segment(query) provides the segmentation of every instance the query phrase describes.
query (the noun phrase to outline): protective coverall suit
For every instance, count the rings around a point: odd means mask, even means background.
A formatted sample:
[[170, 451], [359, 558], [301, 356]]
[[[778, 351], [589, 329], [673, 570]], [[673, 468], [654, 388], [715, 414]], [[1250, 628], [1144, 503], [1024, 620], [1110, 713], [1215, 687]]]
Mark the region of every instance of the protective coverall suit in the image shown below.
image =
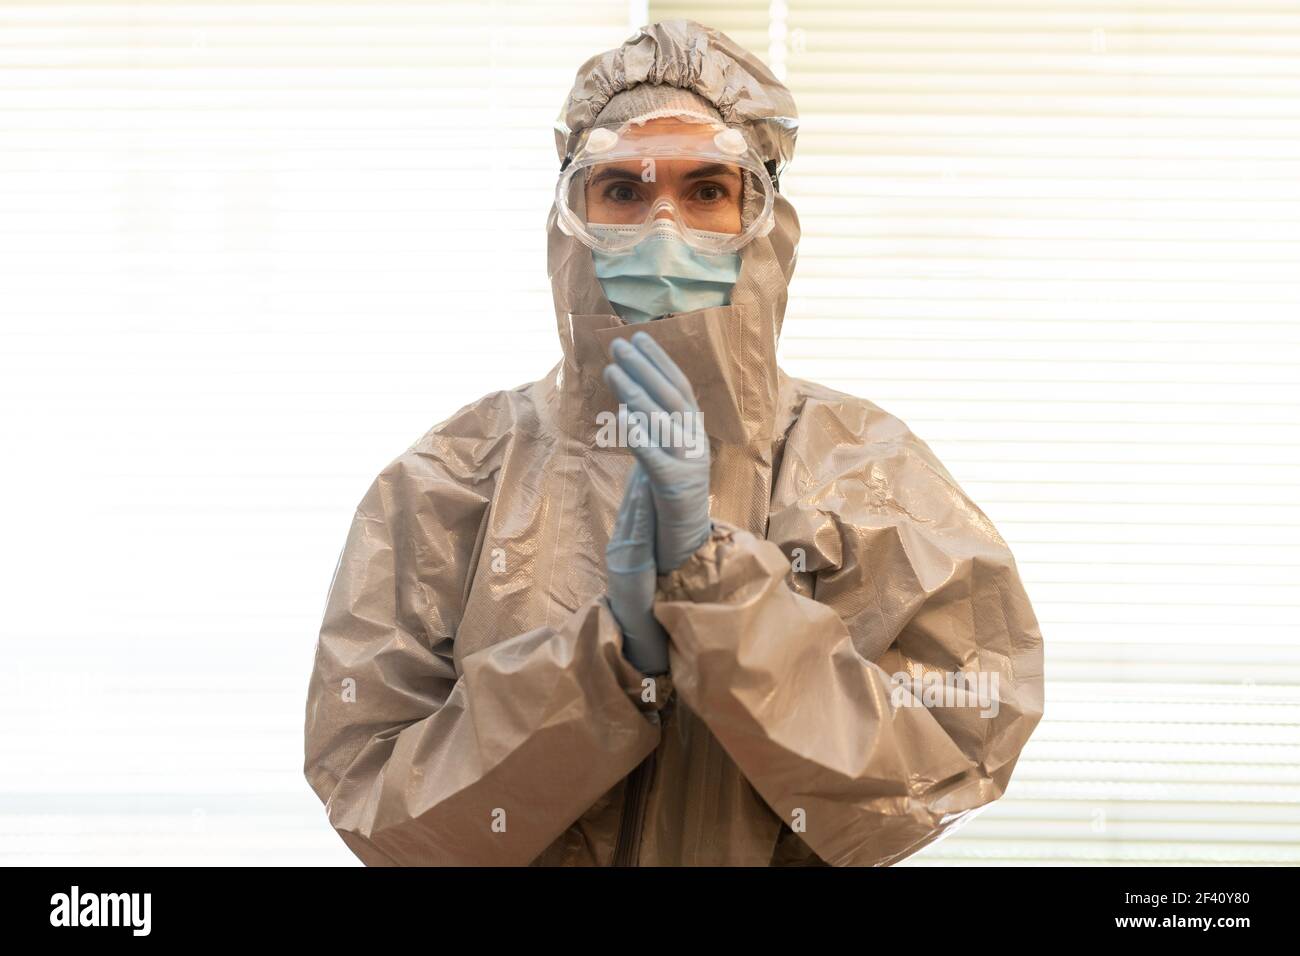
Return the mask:
[[[376, 865], [878, 865], [896, 862], [939, 838], [1001, 795], [1043, 709], [1042, 637], [1008, 545], [921, 439], [874, 403], [783, 374], [775, 352], [800, 235], [791, 203], [778, 196], [774, 229], [746, 247], [731, 303], [629, 327], [614, 313], [593, 273], [592, 252], [550, 222], [548, 256], [562, 359], [542, 380], [485, 396], [434, 427], [379, 474], [358, 507], [329, 593], [307, 703], [305, 773], [338, 834], [364, 863]], [[693, 382], [710, 440], [710, 538], [681, 568], [660, 577], [654, 612], [671, 637], [671, 671], [651, 684], [622, 653], [622, 635], [605, 596], [605, 549], [633, 459], [628, 449], [597, 445], [598, 415], [617, 404], [601, 377], [613, 338], [648, 330]], [[691, 22], [657, 23], [582, 66], [556, 131], [560, 155], [614, 94], [640, 83], [673, 85], [702, 95], [775, 161], [791, 158], [797, 124], [791, 95], [758, 60], [724, 36]], [[993, 707], [930, 699], [891, 676], [980, 673], [993, 690]]]

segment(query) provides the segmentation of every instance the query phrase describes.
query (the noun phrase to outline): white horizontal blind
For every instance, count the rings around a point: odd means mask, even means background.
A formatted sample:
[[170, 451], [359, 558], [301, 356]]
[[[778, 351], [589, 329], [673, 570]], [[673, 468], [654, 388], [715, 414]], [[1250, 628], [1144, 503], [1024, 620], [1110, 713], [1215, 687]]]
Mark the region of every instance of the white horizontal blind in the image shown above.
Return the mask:
[[652, 4], [652, 16], [688, 15], [717, 26], [783, 67], [803, 115], [797, 156], [782, 184], [801, 214], [805, 237], [782, 345], [786, 370], [877, 401], [927, 440], [1012, 544], [1047, 640], [1047, 714], [1021, 760], [1010, 794], [959, 832], [913, 858], [918, 863], [1300, 863], [1300, 444], [1300, 4], [1292, 0], [1150, 0], [1102, 5], [1072, 0], [910, 0], [896, 3], [792, 1], [735, 5]]
[[0, 1], [0, 364], [5, 613], [0, 623], [0, 863], [234, 863], [353, 862], [301, 775], [304, 702], [325, 593], [355, 505], [376, 473], [434, 423], [483, 394], [540, 377], [559, 356], [545, 262], [545, 221], [557, 168], [551, 127], [580, 62], [629, 35], [628, 4], [621, 2], [62, 3]]
[[[556, 356], [541, 234], [555, 167], [549, 128], [578, 63], [628, 34], [624, 3], [0, 3], [0, 438], [6, 450], [0, 485], [7, 506], [0, 746], [0, 862], [350, 862], [298, 774], [303, 695], [322, 600], [351, 508], [378, 467], [460, 403], [537, 376]], [[782, 350], [787, 369], [879, 401], [929, 441], [1012, 543], [1043, 623], [1048, 649], [1048, 714], [1020, 765], [1011, 796], [916, 861], [1296, 861], [1298, 810], [1296, 394], [1300, 11], [1295, 3], [950, 3], [653, 5], [651, 16], [692, 15], [783, 63], [805, 119], [798, 158], [783, 184], [803, 216], [806, 236]]]

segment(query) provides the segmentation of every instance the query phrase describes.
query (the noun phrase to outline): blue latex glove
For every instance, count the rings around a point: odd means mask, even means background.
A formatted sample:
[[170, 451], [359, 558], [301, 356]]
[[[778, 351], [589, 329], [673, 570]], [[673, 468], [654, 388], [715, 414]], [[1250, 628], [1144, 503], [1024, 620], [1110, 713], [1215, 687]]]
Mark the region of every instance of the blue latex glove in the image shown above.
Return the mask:
[[710, 452], [700, 412], [689, 380], [653, 338], [645, 332], [637, 332], [629, 341], [615, 339], [610, 350], [615, 362], [604, 369], [604, 379], [627, 410], [620, 409], [620, 423], [625, 427], [628, 413], [640, 412], [648, 417], [678, 413], [677, 428], [647, 435], [655, 443], [638, 443], [632, 439], [633, 430], [627, 432], [632, 449], [649, 480], [656, 513], [656, 555], [659, 574], [666, 574], [681, 566], [709, 537], [712, 528], [709, 513]]
[[645, 675], [661, 674], [669, 670], [667, 634], [652, 613], [656, 587], [655, 535], [656, 517], [649, 481], [639, 463], [633, 467], [606, 551], [608, 602], [623, 633], [624, 656]]

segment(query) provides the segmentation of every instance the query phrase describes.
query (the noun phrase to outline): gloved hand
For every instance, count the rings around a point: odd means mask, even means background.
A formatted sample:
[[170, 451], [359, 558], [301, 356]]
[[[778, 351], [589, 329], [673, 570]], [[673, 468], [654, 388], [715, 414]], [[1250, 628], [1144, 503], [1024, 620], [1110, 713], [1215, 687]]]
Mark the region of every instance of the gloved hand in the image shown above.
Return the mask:
[[656, 590], [655, 533], [656, 518], [649, 480], [638, 463], [633, 467], [606, 551], [607, 577], [607, 594], [610, 607], [623, 632], [625, 657], [645, 675], [661, 674], [669, 670], [667, 634], [652, 613]]
[[[653, 338], [645, 332], [637, 332], [630, 342], [617, 338], [610, 347], [615, 362], [604, 369], [604, 378], [626, 409], [620, 408], [620, 428], [628, 428], [629, 444], [649, 480], [657, 519], [655, 552], [659, 574], [666, 574], [681, 566], [709, 537], [712, 527], [709, 515], [710, 452], [700, 412], [689, 380]], [[633, 412], [642, 412], [652, 423], [657, 415], [663, 423], [671, 412], [679, 415], [673, 427], [649, 433], [650, 443], [636, 441], [626, 419]]]

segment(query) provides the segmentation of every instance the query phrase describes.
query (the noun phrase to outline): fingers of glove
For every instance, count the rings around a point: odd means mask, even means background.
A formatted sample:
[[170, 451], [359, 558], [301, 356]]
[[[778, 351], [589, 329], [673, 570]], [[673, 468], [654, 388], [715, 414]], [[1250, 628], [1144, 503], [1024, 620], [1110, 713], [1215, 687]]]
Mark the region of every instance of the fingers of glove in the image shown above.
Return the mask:
[[[643, 427], [638, 428], [635, 447], [647, 444], [664, 449], [672, 458], [699, 460], [708, 450], [707, 436], [703, 432], [700, 412], [668, 413], [620, 367], [611, 364], [605, 368], [604, 378], [623, 406], [619, 413], [622, 418], [625, 408], [628, 414], [636, 413], [642, 425], [650, 426], [649, 432]], [[629, 418], [624, 428], [630, 428], [635, 419]], [[630, 444], [634, 438], [632, 431], [626, 431]]]
[[698, 405], [693, 388], [688, 378], [655, 339], [642, 330], [632, 336], [631, 342], [658, 370], [688, 402], [692, 410], [698, 410]]
[[619, 399], [629, 410], [643, 413], [650, 420], [657, 416], [666, 416], [667, 412], [646, 389], [618, 364], [610, 364], [605, 367], [603, 377], [606, 383]]
[[684, 479], [665, 488], [654, 488], [656, 519], [656, 558], [660, 573], [668, 573], [681, 565], [707, 540], [710, 527], [708, 486], [695, 475], [687, 475]]
[[655, 505], [658, 511], [659, 524], [680, 520], [685, 516], [697, 516], [707, 513], [710, 497], [706, 474], [687, 473], [684, 468], [674, 470], [671, 481], [651, 485]]
[[611, 354], [618, 365], [665, 411], [682, 413], [694, 410], [693, 402], [682, 393], [663, 372], [659, 370], [649, 357], [636, 347], [621, 339], [616, 339], [611, 344]]
[[623, 496], [615, 520], [610, 539], [610, 546], [628, 539], [633, 525], [635, 491], [640, 482], [644, 480], [644, 474], [638, 466], [634, 466], [625, 484]]
[[[660, 439], [657, 443], [676, 458], [697, 459], [708, 453], [708, 437], [704, 430], [702, 417], [688, 379], [657, 342], [645, 332], [639, 332], [631, 338], [640, 351], [619, 340], [612, 344], [611, 351], [618, 354], [618, 365], [660, 408], [670, 412], [668, 418], [659, 420]], [[666, 439], [662, 437], [666, 431], [670, 436]]]
[[653, 547], [656, 531], [656, 514], [650, 481], [638, 464], [635, 469], [637, 473], [634, 481], [630, 541], [643, 550], [647, 561], [654, 562]]
[[[629, 447], [650, 447], [661, 450], [668, 458], [676, 460], [691, 458], [698, 461], [701, 455], [697, 452], [691, 454], [692, 441], [679, 421], [662, 419], [648, 423], [650, 428], [633, 409], [627, 412], [628, 418], [627, 431]], [[694, 447], [699, 448], [703, 443], [693, 441]]]
[[607, 552], [609, 606], [623, 634], [624, 655], [644, 674], [664, 673], [668, 668], [667, 636], [653, 615], [657, 569], [655, 546], [657, 517], [650, 480], [638, 462], [631, 470]]
[[649, 480], [639, 465], [633, 467], [606, 551], [606, 562], [610, 574], [632, 574], [655, 566], [656, 514]]
[[[604, 377], [619, 400], [619, 432], [627, 437], [628, 445], [633, 451], [646, 450], [663, 451], [663, 440], [672, 441], [672, 432], [662, 426], [669, 420], [662, 409], [655, 405], [627, 375], [624, 370], [608, 364], [604, 372]], [[645, 455], [637, 455], [644, 461]], [[653, 473], [649, 473], [653, 480]]]
[[[688, 432], [698, 420], [698, 415], [694, 413], [682, 413], [659, 419], [657, 423], [657, 435], [652, 433], [649, 437], [653, 443], [675, 458], [680, 459], [687, 457], [687, 452], [692, 446], [699, 447], [701, 443], [695, 440], [694, 435]], [[694, 456], [698, 459], [699, 455]]]
[[620, 430], [628, 436], [628, 444], [645, 474], [647, 483], [652, 491], [659, 487], [668, 487], [676, 481], [678, 472], [681, 466], [673, 456], [653, 443], [643, 428], [630, 419], [632, 412], [625, 408], [620, 408], [618, 413]]
[[[604, 372], [605, 380], [620, 401], [619, 417], [621, 431], [628, 436], [629, 445], [646, 468], [652, 482], [658, 484], [672, 478], [665, 471], [674, 459], [692, 458], [697, 460], [701, 457], [698, 450], [701, 446], [707, 451], [707, 443], [696, 439], [698, 428], [689, 439], [683, 427], [682, 415], [670, 416], [622, 369], [616, 365], [609, 365]], [[652, 423], [656, 426], [649, 432], [639, 425], [634, 429], [633, 413], [643, 417], [642, 422]], [[688, 424], [695, 429], [699, 418], [698, 414], [691, 414]], [[697, 449], [693, 454], [688, 454], [692, 448]]]

